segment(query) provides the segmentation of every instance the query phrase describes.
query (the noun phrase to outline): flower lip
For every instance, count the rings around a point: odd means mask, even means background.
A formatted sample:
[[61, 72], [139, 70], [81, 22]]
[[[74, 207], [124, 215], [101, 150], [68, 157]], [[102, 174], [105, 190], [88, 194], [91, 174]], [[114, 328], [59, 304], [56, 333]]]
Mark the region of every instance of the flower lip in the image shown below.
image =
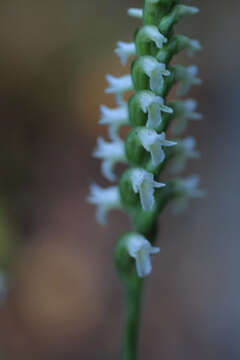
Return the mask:
[[169, 147], [177, 145], [177, 142], [173, 141], [170, 141], [166, 140], [166, 137], [164, 131], [160, 134], [158, 134], [155, 130], [149, 129], [142, 129], [139, 134], [139, 137], [143, 147], [145, 148], [145, 150], [151, 153], [152, 161], [153, 165], [156, 166], [160, 164], [164, 161], [165, 157], [165, 154], [162, 148], [163, 147]]
[[123, 42], [119, 41], [117, 44], [117, 49], [116, 47], [115, 52], [119, 57], [121, 61], [122, 65], [126, 65], [127, 61], [129, 57], [135, 55], [136, 53], [136, 49], [135, 44], [134, 42], [130, 43]]
[[136, 268], [138, 276], [143, 278], [150, 274], [152, 269], [151, 260], [150, 254], [151, 255], [159, 253], [160, 249], [161, 248], [153, 247], [151, 244], [145, 237], [140, 234], [136, 233], [132, 233], [128, 235], [127, 244], [127, 249], [129, 253], [129, 255], [135, 259], [136, 263]]
[[165, 184], [158, 182], [154, 181], [154, 179], [153, 174], [148, 172], [143, 169], [139, 168], [137, 168], [132, 170], [131, 175], [131, 181], [133, 190], [135, 193], [139, 193], [140, 197], [141, 205], [143, 209], [143, 210], [148, 211], [152, 210], [153, 207], [155, 202], [154, 197], [154, 189], [156, 188], [160, 188], [165, 186]]

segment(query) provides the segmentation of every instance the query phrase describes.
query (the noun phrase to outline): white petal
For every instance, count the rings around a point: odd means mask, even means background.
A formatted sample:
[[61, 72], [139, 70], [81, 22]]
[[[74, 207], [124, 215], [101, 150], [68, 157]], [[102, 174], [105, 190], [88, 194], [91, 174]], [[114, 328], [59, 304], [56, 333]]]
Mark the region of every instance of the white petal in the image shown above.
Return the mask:
[[129, 8], [127, 12], [129, 16], [141, 19], [143, 18], [143, 10], [138, 8]]
[[109, 86], [105, 91], [105, 93], [110, 93], [121, 94], [126, 91], [132, 90], [133, 89], [132, 78], [131, 80], [131, 75], [125, 75], [121, 77], [115, 77], [109, 74], [105, 76], [109, 84]]
[[115, 163], [112, 161], [108, 160], [104, 160], [101, 165], [102, 174], [104, 177], [110, 181], [115, 181], [116, 179], [116, 175], [115, 175], [113, 170]]
[[136, 233], [137, 234], [130, 234], [127, 243], [127, 248], [130, 256], [136, 259], [136, 266], [137, 272], [139, 277], [144, 277], [150, 274], [152, 269], [150, 254], [154, 254], [158, 253], [161, 249], [154, 247], [152, 247], [151, 243], [141, 235]]
[[120, 58], [122, 64], [125, 65], [126, 65], [128, 58], [136, 54], [136, 49], [135, 44], [134, 42], [130, 43], [123, 42], [119, 42], [117, 43], [118, 47], [115, 50], [115, 52]]
[[152, 270], [151, 260], [150, 258], [150, 254], [142, 250], [142, 252], [141, 250], [136, 258], [136, 265], [138, 276], [143, 278], [150, 274]]

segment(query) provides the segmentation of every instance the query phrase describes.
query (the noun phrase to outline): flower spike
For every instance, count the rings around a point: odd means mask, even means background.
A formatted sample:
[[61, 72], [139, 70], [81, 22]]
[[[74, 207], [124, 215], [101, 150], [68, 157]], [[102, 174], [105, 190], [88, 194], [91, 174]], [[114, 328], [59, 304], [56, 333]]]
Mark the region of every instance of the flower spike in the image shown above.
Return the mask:
[[[103, 223], [108, 210], [114, 208], [121, 208], [129, 215], [135, 232], [130, 232], [120, 237], [116, 249], [116, 265], [122, 279], [127, 288], [134, 292], [139, 290], [141, 283], [137, 277], [143, 278], [151, 272], [151, 254], [157, 253], [160, 249], [153, 247], [157, 226], [157, 218], [164, 208], [172, 200], [176, 208], [185, 207], [190, 197], [202, 197], [203, 191], [198, 189], [198, 177], [194, 176], [184, 179], [172, 178], [165, 184], [157, 181], [166, 167], [170, 164], [170, 174], [179, 172], [183, 170], [188, 159], [198, 158], [200, 155], [195, 146], [195, 139], [190, 136], [174, 141], [166, 136], [167, 132], [177, 135], [184, 131], [189, 120], [200, 120], [201, 116], [196, 110], [197, 105], [196, 101], [191, 99], [183, 100], [179, 99], [169, 100], [173, 87], [178, 84], [177, 95], [184, 96], [192, 85], [199, 85], [201, 81], [198, 77], [198, 69], [196, 65], [185, 66], [171, 63], [174, 56], [185, 50], [190, 57], [201, 49], [200, 42], [187, 36], [176, 34], [175, 25], [186, 16], [195, 15], [199, 10], [195, 7], [180, 4], [180, 0], [144, 0], [143, 9], [131, 8], [127, 11], [129, 15], [142, 20], [142, 25], [134, 32], [134, 42], [117, 42], [115, 53], [119, 56], [121, 63], [125, 65], [130, 57], [135, 56], [131, 66], [130, 74], [118, 77], [107, 75], [108, 88], [104, 92], [115, 95], [117, 107], [113, 108], [101, 105], [100, 109], [101, 115], [99, 123], [103, 125], [108, 125], [109, 142], [99, 138], [93, 155], [102, 160], [102, 173], [109, 181], [118, 180], [118, 185], [106, 189], [102, 189], [96, 185], [92, 186], [89, 201], [97, 206], [97, 217]], [[114, 167], [119, 162], [129, 165], [117, 180], [114, 171]], [[120, 131], [120, 127], [125, 126], [128, 132]], [[134, 263], [131, 258], [135, 259]]]

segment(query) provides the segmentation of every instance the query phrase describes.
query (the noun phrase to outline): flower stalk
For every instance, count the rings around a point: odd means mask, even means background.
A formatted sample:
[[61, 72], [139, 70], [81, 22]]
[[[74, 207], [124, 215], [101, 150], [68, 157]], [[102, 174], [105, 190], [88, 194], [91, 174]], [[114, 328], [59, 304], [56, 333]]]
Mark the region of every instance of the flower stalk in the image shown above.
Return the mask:
[[[137, 341], [139, 329], [140, 308], [143, 280], [152, 270], [151, 258], [161, 250], [154, 246], [157, 235], [157, 223], [159, 216], [171, 201], [173, 205], [173, 212], [177, 213], [186, 208], [189, 199], [203, 197], [203, 191], [198, 189], [199, 177], [191, 176], [185, 179], [178, 177], [173, 179], [173, 175], [184, 170], [188, 160], [199, 157], [199, 153], [195, 148], [195, 139], [190, 136], [180, 139], [175, 137], [185, 132], [189, 120], [200, 120], [201, 115], [196, 112], [197, 102], [192, 99], [180, 98], [186, 95], [193, 85], [198, 85], [202, 82], [197, 76], [198, 70], [196, 65], [185, 66], [170, 64], [174, 56], [185, 49], [190, 57], [202, 48], [200, 43], [183, 35], [175, 34], [174, 27], [183, 17], [198, 13], [197, 7], [179, 4], [180, 0], [145, 0], [143, 9], [129, 9], [127, 14], [142, 21], [142, 26], [136, 33], [133, 42], [118, 42], [115, 52], [124, 66], [130, 57], [135, 56], [131, 66], [131, 74], [117, 78], [107, 74], [108, 87], [105, 92], [115, 96], [117, 107], [112, 110], [102, 104], [100, 124], [109, 126], [110, 143], [100, 138], [93, 155], [102, 160], [102, 173], [110, 182], [117, 179], [113, 167], [120, 161], [128, 166], [119, 179], [117, 186], [112, 186], [108, 189], [102, 189], [95, 185], [91, 187], [89, 201], [97, 206], [97, 218], [100, 223], [104, 223], [107, 212], [112, 209], [118, 209], [126, 213], [132, 221], [132, 230], [122, 235], [116, 244], [115, 261], [117, 270], [126, 290], [126, 313], [122, 354], [123, 360], [135, 360], [137, 352]], [[130, 127], [128, 134], [123, 141], [118, 132], [122, 126]], [[170, 101], [168, 94], [176, 85], [178, 98]], [[170, 163], [170, 179], [159, 181]], [[133, 90], [134, 94], [126, 100], [125, 92]]]

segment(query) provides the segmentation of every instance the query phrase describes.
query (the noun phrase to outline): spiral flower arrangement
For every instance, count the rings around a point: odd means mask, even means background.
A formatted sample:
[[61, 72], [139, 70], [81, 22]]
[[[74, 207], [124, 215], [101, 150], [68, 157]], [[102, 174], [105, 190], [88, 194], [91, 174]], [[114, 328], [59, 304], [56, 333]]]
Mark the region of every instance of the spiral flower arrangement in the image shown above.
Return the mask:
[[[120, 209], [131, 218], [132, 229], [121, 236], [116, 245], [115, 258], [116, 266], [127, 292], [126, 315], [123, 345], [123, 360], [132, 360], [136, 358], [137, 337], [139, 325], [140, 302], [142, 290], [143, 278], [150, 274], [152, 269], [151, 256], [158, 253], [160, 249], [155, 246], [157, 235], [157, 223], [159, 216], [171, 201], [175, 214], [186, 208], [189, 199], [203, 197], [203, 191], [198, 188], [199, 178], [196, 174], [183, 179], [178, 175], [185, 167], [188, 159], [199, 158], [199, 152], [195, 149], [196, 145], [195, 139], [190, 136], [179, 139], [180, 135], [185, 131], [190, 120], [200, 120], [201, 116], [196, 110], [197, 104], [195, 100], [185, 98], [192, 85], [198, 85], [202, 82], [197, 76], [198, 70], [197, 66], [170, 65], [173, 57], [185, 49], [191, 57], [202, 48], [199, 42], [182, 35], [175, 34], [174, 27], [183, 17], [199, 13], [196, 7], [179, 4], [180, 0], [145, 0], [143, 9], [129, 9], [127, 14], [142, 21], [143, 25], [134, 33], [134, 42], [118, 42], [115, 52], [120, 58], [122, 64], [126, 65], [129, 58], [135, 56], [131, 66], [131, 73], [118, 78], [107, 74], [108, 86], [105, 93], [114, 94], [116, 101], [116, 108], [100, 107], [101, 115], [100, 124], [109, 126], [109, 141], [99, 138], [93, 155], [102, 161], [102, 175], [111, 182], [118, 181], [117, 185], [102, 188], [95, 184], [91, 185], [88, 201], [97, 206], [97, 219], [100, 224], [106, 224], [106, 214], [113, 209]], [[115, 176], [114, 167], [119, 161], [129, 166], [118, 180]], [[119, 135], [120, 127], [128, 125], [130, 129], [124, 141]], [[159, 180], [167, 166], [171, 178], [163, 183]], [[177, 86], [176, 99], [170, 101], [169, 93]], [[127, 101], [125, 94], [131, 90], [133, 94]]]

